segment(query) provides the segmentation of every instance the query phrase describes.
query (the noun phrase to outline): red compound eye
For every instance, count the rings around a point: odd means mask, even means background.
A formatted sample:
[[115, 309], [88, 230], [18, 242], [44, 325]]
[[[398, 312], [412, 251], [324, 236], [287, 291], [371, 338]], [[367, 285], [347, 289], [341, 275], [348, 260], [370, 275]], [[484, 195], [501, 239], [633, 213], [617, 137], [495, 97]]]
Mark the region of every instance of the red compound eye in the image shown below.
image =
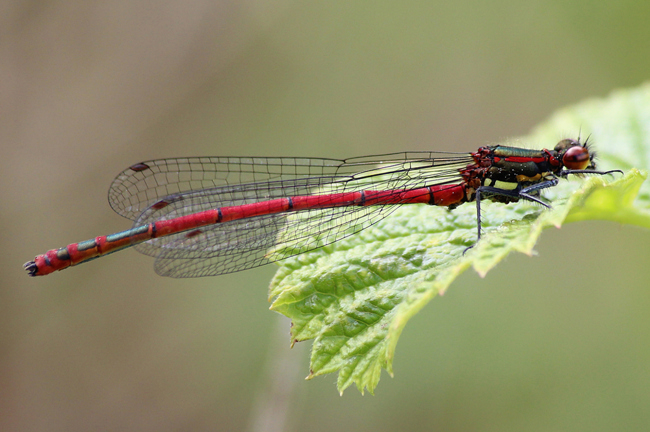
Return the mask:
[[575, 146], [568, 149], [564, 154], [562, 158], [562, 161], [565, 167], [570, 170], [584, 170], [589, 166], [590, 162], [590, 158], [588, 149], [584, 147], [580, 146]]

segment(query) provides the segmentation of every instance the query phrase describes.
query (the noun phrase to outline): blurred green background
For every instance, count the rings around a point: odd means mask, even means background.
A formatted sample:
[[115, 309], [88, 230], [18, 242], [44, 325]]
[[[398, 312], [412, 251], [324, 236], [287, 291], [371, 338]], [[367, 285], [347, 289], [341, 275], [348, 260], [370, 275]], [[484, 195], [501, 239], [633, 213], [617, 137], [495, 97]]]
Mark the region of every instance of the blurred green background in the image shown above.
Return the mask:
[[106, 189], [117, 172], [138, 161], [162, 157], [216, 155], [293, 155], [339, 157], [407, 150], [469, 150], [528, 132], [557, 108], [622, 87], [635, 86], [650, 78], [650, 4], [646, 1], [340, 2], [171, 0], [163, 2], [25, 2], [5, 0], [0, 8], [0, 126], [2, 133], [0, 344], [0, 431], [353, 430], [536, 431], [645, 431], [650, 424], [650, 354], [649, 231], [603, 222], [580, 223], [545, 232], [533, 258], [513, 254], [484, 279], [469, 271], [410, 322], [398, 343], [394, 379], [384, 373], [375, 396], [362, 396], [352, 387], [341, 398], [336, 391], [334, 374], [303, 382], [308, 372], [309, 341], [289, 350], [289, 322], [267, 310], [266, 291], [274, 266], [215, 278], [175, 280], [155, 276], [152, 259], [129, 250], [49, 277], [29, 279], [21, 269], [22, 263], [51, 248], [128, 228], [129, 222], [112, 213], [106, 201]]

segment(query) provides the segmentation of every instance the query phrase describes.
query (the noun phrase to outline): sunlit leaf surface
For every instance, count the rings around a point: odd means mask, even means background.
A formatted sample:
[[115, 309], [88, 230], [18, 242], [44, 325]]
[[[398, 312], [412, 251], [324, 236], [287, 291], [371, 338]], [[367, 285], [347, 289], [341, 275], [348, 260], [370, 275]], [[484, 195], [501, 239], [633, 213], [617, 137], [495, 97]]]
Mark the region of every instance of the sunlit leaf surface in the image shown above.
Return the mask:
[[540, 126], [529, 136], [515, 140], [514, 145], [535, 148], [552, 148], [561, 138], [591, 135], [598, 152], [599, 169], [623, 169], [627, 174], [581, 179], [563, 180], [559, 186], [543, 194], [554, 202], [551, 211], [526, 202], [507, 205], [487, 202], [482, 208], [485, 236], [478, 245], [462, 254], [476, 239], [476, 210], [472, 202], [453, 210], [423, 205], [404, 205], [387, 218], [358, 234], [317, 250], [282, 261], [270, 287], [271, 309], [292, 318], [291, 343], [314, 339], [308, 378], [337, 371], [339, 392], [353, 384], [372, 393], [378, 383], [382, 368], [392, 374], [392, 361], [397, 341], [407, 321], [437, 294], [443, 294], [459, 274], [471, 266], [483, 276], [513, 250], [530, 254], [543, 229], [575, 221], [602, 219], [650, 228], [650, 188], [645, 180], [650, 161], [650, 85], [636, 89], [615, 92], [607, 98], [590, 100], [561, 110]]

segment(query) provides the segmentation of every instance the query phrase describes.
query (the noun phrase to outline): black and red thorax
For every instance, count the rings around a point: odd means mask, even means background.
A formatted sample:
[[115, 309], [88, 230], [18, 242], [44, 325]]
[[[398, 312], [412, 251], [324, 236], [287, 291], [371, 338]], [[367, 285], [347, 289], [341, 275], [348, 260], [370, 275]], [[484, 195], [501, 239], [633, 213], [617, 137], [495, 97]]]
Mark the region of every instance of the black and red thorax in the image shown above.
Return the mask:
[[508, 184], [513, 188], [528, 186], [558, 177], [564, 168], [571, 170], [596, 169], [593, 161], [594, 155], [590, 153], [586, 142], [582, 145], [578, 140], [566, 139], [559, 142], [553, 150], [544, 149], [540, 150], [505, 146], [488, 146], [480, 147], [476, 152], [470, 153], [475, 162], [460, 170], [465, 186], [466, 201], [472, 201], [478, 188], [482, 186], [494, 186]]

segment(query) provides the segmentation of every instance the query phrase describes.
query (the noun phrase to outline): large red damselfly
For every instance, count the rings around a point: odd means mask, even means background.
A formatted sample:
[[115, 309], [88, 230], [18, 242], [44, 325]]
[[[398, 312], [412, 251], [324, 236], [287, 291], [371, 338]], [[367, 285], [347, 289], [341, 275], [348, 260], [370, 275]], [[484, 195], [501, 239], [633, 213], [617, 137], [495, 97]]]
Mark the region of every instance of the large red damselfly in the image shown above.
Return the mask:
[[23, 265], [30, 276], [45, 275], [132, 246], [142, 253], [156, 257], [155, 271], [160, 275], [176, 277], [193, 277], [224, 274], [244, 270], [306, 252], [356, 233], [386, 217], [399, 205], [420, 203], [454, 208], [466, 202], [476, 201], [478, 240], [481, 235], [481, 203], [483, 199], [504, 203], [526, 200], [550, 207], [539, 191], [557, 185], [559, 179], [572, 174], [607, 174], [620, 171], [596, 171], [593, 152], [579, 140], [563, 139], [551, 150], [536, 150], [504, 146], [485, 146], [472, 153], [406, 152], [339, 160], [314, 158], [201, 157], [152, 160], [133, 165], [117, 176], [109, 190], [109, 203], [117, 213], [134, 221], [132, 229], [51, 250]]

